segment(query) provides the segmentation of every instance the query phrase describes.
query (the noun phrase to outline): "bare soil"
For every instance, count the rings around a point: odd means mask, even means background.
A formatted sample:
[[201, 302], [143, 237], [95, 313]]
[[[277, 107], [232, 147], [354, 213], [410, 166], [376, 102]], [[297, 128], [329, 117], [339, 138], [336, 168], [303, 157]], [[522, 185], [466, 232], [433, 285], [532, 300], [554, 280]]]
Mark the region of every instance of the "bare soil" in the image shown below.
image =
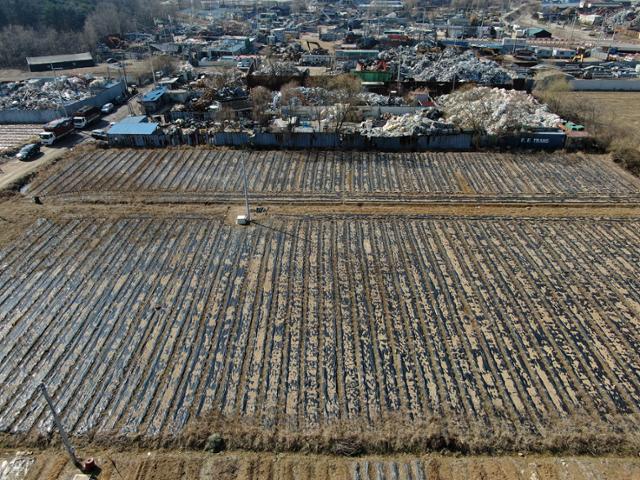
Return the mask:
[[[480, 479], [503, 480], [582, 480], [588, 478], [619, 480], [634, 480], [640, 477], [640, 460], [636, 457], [609, 457], [603, 458], [581, 457], [516, 456], [492, 457], [465, 457], [437, 454], [418, 456], [339, 458], [331, 456], [285, 454], [263, 454], [232, 451], [216, 454], [202, 452], [156, 451], [103, 449], [99, 450], [84, 450], [80, 453], [95, 459], [102, 472], [96, 477], [100, 480], [210, 480], [351, 480], [356, 479], [371, 480], [423, 478], [438, 480], [461, 480]], [[79, 472], [59, 449], [29, 451], [29, 456], [36, 460], [24, 480], [68, 480]], [[0, 460], [13, 458], [16, 451], [0, 451]]]
[[[313, 216], [346, 215], [386, 216], [393, 215], [483, 217], [580, 218], [600, 218], [604, 217], [633, 218], [640, 217], [640, 205], [614, 204], [610, 205], [594, 204], [579, 204], [575, 205], [557, 204], [536, 205], [504, 204], [490, 204], [476, 203], [460, 205], [430, 203], [408, 205], [401, 202], [393, 204], [380, 204], [373, 202], [362, 202], [355, 204], [318, 203], [308, 204], [302, 203], [275, 203], [264, 206], [265, 212], [260, 214], [252, 213], [252, 217], [257, 220], [275, 216], [283, 217], [309, 215]], [[52, 220], [76, 217], [94, 217], [115, 219], [141, 215], [156, 216], [165, 218], [188, 215], [211, 217], [224, 217], [227, 224], [235, 224], [236, 216], [246, 212], [242, 202], [203, 205], [190, 203], [170, 204], [120, 203], [114, 205], [100, 204], [71, 204], [53, 201], [39, 205], [15, 191], [0, 192], [0, 247], [6, 245], [23, 233], [38, 217]]]

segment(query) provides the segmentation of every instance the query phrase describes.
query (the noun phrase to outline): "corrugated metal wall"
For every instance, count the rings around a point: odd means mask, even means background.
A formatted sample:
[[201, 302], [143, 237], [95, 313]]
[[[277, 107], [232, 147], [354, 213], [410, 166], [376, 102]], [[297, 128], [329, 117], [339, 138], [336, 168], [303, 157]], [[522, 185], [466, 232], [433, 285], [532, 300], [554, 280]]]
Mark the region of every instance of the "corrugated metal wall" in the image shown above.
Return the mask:
[[475, 137], [470, 133], [413, 137], [368, 137], [357, 134], [343, 135], [332, 133], [258, 133], [253, 135], [243, 132], [219, 132], [211, 135], [205, 130], [194, 130], [188, 133], [177, 133], [164, 135], [110, 135], [109, 145], [121, 147], [156, 147], [189, 145], [193, 146], [204, 145], [273, 149], [362, 150], [397, 152], [410, 151], [470, 151], [475, 146], [486, 148], [500, 148], [534, 150], [554, 150], [564, 148], [566, 136], [563, 132], [545, 132], [523, 133], [506, 136], [485, 136]]
[[524, 132], [516, 134], [499, 136], [484, 136], [477, 138], [478, 145], [482, 147], [493, 148], [503, 148], [533, 150], [555, 150], [564, 148], [565, 144], [566, 136], [565, 132], [557, 132]]
[[[64, 111], [61, 109], [36, 110], [10, 109], [12, 110], [0, 110], [0, 124], [39, 123], [46, 123], [65, 115]], [[122, 81], [109, 88], [102, 91], [93, 97], [66, 105], [66, 116], [70, 116], [83, 106], [88, 105], [100, 107], [106, 103], [108, 103], [124, 93], [125, 89], [124, 83]]]

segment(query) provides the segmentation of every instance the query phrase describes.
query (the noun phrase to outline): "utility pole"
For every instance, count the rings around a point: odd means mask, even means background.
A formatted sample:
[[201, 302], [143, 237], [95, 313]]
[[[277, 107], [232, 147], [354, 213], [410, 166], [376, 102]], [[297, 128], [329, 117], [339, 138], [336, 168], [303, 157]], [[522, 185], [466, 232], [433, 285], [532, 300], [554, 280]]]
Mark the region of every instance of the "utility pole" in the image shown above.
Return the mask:
[[126, 70], [126, 52], [125, 55], [121, 63], [120, 64], [122, 68], [123, 80], [124, 80], [125, 88], [128, 94], [128, 84]]
[[244, 154], [241, 157], [241, 163], [243, 179], [243, 185], [245, 202], [246, 214], [245, 219], [246, 217], [246, 224], [249, 224], [251, 221], [250, 209], [249, 205], [248, 192], [248, 185]]
[[608, 62], [610, 59], [611, 51], [615, 41], [615, 38], [616, 32], [614, 28], [614, 32], [612, 36], [611, 42], [608, 47], [606, 61]]
[[574, 33], [575, 27], [578, 18], [577, 14], [575, 17], [574, 15], [574, 20], [573, 20], [571, 32], [570, 37], [570, 42], [574, 41], [573, 40]]
[[60, 106], [63, 112], [65, 118], [66, 117], [68, 116], [67, 109], [60, 91], [58, 90], [57, 89], [58, 85], [57, 84], [58, 77], [55, 73], [56, 69], [54, 68], [53, 63], [52, 64], [51, 62], [50, 67], [54, 75], [54, 86], [57, 92], [60, 103]]
[[54, 421], [59, 431], [61, 439], [68, 453], [71, 460], [76, 467], [81, 467], [81, 464], [76, 456], [75, 451], [69, 440], [65, 430], [59, 417], [52, 400], [48, 393], [48, 392], [44, 383], [40, 383], [39, 388], [45, 399], [52, 413]]
[[153, 63], [152, 52], [151, 48], [151, 44], [149, 42], [148, 46], [149, 54], [149, 60], [154, 86], [157, 85], [157, 82], [154, 68]]

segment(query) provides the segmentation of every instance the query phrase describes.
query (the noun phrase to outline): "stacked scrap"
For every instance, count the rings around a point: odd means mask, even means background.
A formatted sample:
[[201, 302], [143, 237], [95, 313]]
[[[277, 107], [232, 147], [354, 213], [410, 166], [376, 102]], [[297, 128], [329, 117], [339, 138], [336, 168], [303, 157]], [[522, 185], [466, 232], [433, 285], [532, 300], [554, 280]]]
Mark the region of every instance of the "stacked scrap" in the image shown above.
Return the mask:
[[640, 7], [634, 7], [620, 11], [608, 17], [607, 22], [610, 25], [615, 25], [619, 26], [624, 25], [630, 23], [637, 23], [634, 21], [640, 17]]
[[510, 72], [493, 61], [479, 58], [471, 51], [460, 53], [450, 49], [445, 51], [435, 59], [430, 56], [425, 56], [411, 68], [411, 74], [415, 80], [422, 81], [449, 82], [453, 81], [460, 82], [471, 82], [486, 85], [503, 85], [510, 84], [512, 80]]
[[22, 82], [0, 84], [0, 109], [46, 110], [59, 108], [61, 103], [65, 104], [90, 98], [93, 94], [90, 90], [102, 88], [107, 84], [105, 79], [89, 75], [74, 77], [59, 77], [52, 80], [34, 79]]
[[[342, 91], [334, 91], [319, 87], [296, 87], [287, 91], [287, 101], [291, 101], [294, 105], [321, 106], [330, 105], [341, 102], [354, 103], [370, 106], [402, 106], [406, 104], [402, 97], [392, 97], [369, 92], [364, 92], [360, 93], [354, 98], [354, 102], [350, 102], [349, 95]], [[273, 108], [277, 108], [282, 106], [282, 95], [280, 91], [274, 94]]]
[[[286, 91], [285, 99], [285, 103], [297, 106], [303, 105], [308, 106], [320, 106], [334, 104], [337, 100], [335, 93], [321, 87], [294, 87]], [[283, 105], [283, 97], [282, 92], [275, 92], [273, 99], [273, 108], [278, 108], [286, 105]]]
[[358, 95], [358, 99], [364, 104], [368, 106], [402, 106], [406, 104], [402, 97], [392, 97], [378, 94], [370, 92], [363, 92]]
[[548, 111], [547, 106], [539, 103], [533, 96], [521, 91], [511, 91], [495, 88], [479, 87], [465, 91], [458, 91], [439, 98], [439, 104], [443, 110], [447, 120], [461, 128], [492, 134], [499, 134], [538, 128], [554, 128], [562, 121], [560, 117]]
[[271, 62], [267, 62], [262, 65], [259, 69], [253, 73], [257, 75], [261, 75], [283, 77], [299, 75], [301, 72], [296, 68], [295, 64], [288, 62], [279, 62], [275, 63]]
[[415, 113], [389, 117], [384, 125], [376, 128], [370, 120], [362, 123], [360, 130], [360, 134], [370, 137], [400, 137], [426, 135], [448, 133], [452, 133], [456, 130], [452, 124], [444, 122], [440, 120], [440, 112], [436, 109], [432, 108], [428, 108]]

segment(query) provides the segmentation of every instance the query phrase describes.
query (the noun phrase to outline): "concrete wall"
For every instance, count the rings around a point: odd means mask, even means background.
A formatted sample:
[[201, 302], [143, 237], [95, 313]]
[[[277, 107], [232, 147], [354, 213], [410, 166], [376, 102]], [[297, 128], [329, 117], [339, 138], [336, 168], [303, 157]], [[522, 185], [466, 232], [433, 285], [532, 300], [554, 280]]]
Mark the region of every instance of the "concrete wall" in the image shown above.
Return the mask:
[[640, 79], [594, 79], [590, 80], [580, 79], [576, 79], [569, 82], [572, 89], [576, 91], [640, 91]]
[[0, 124], [19, 124], [23, 123], [28, 124], [45, 124], [64, 115], [63, 110], [24, 110], [12, 109], [10, 110], [4, 110], [0, 111]]
[[[65, 112], [61, 109], [41, 110], [31, 110], [12, 109], [0, 111], [0, 124], [39, 123], [47, 123], [57, 118], [64, 116]], [[107, 89], [103, 90], [93, 97], [65, 105], [66, 116], [70, 116], [83, 106], [88, 105], [101, 107], [103, 105], [112, 101], [125, 92], [124, 82], [120, 82]]]

